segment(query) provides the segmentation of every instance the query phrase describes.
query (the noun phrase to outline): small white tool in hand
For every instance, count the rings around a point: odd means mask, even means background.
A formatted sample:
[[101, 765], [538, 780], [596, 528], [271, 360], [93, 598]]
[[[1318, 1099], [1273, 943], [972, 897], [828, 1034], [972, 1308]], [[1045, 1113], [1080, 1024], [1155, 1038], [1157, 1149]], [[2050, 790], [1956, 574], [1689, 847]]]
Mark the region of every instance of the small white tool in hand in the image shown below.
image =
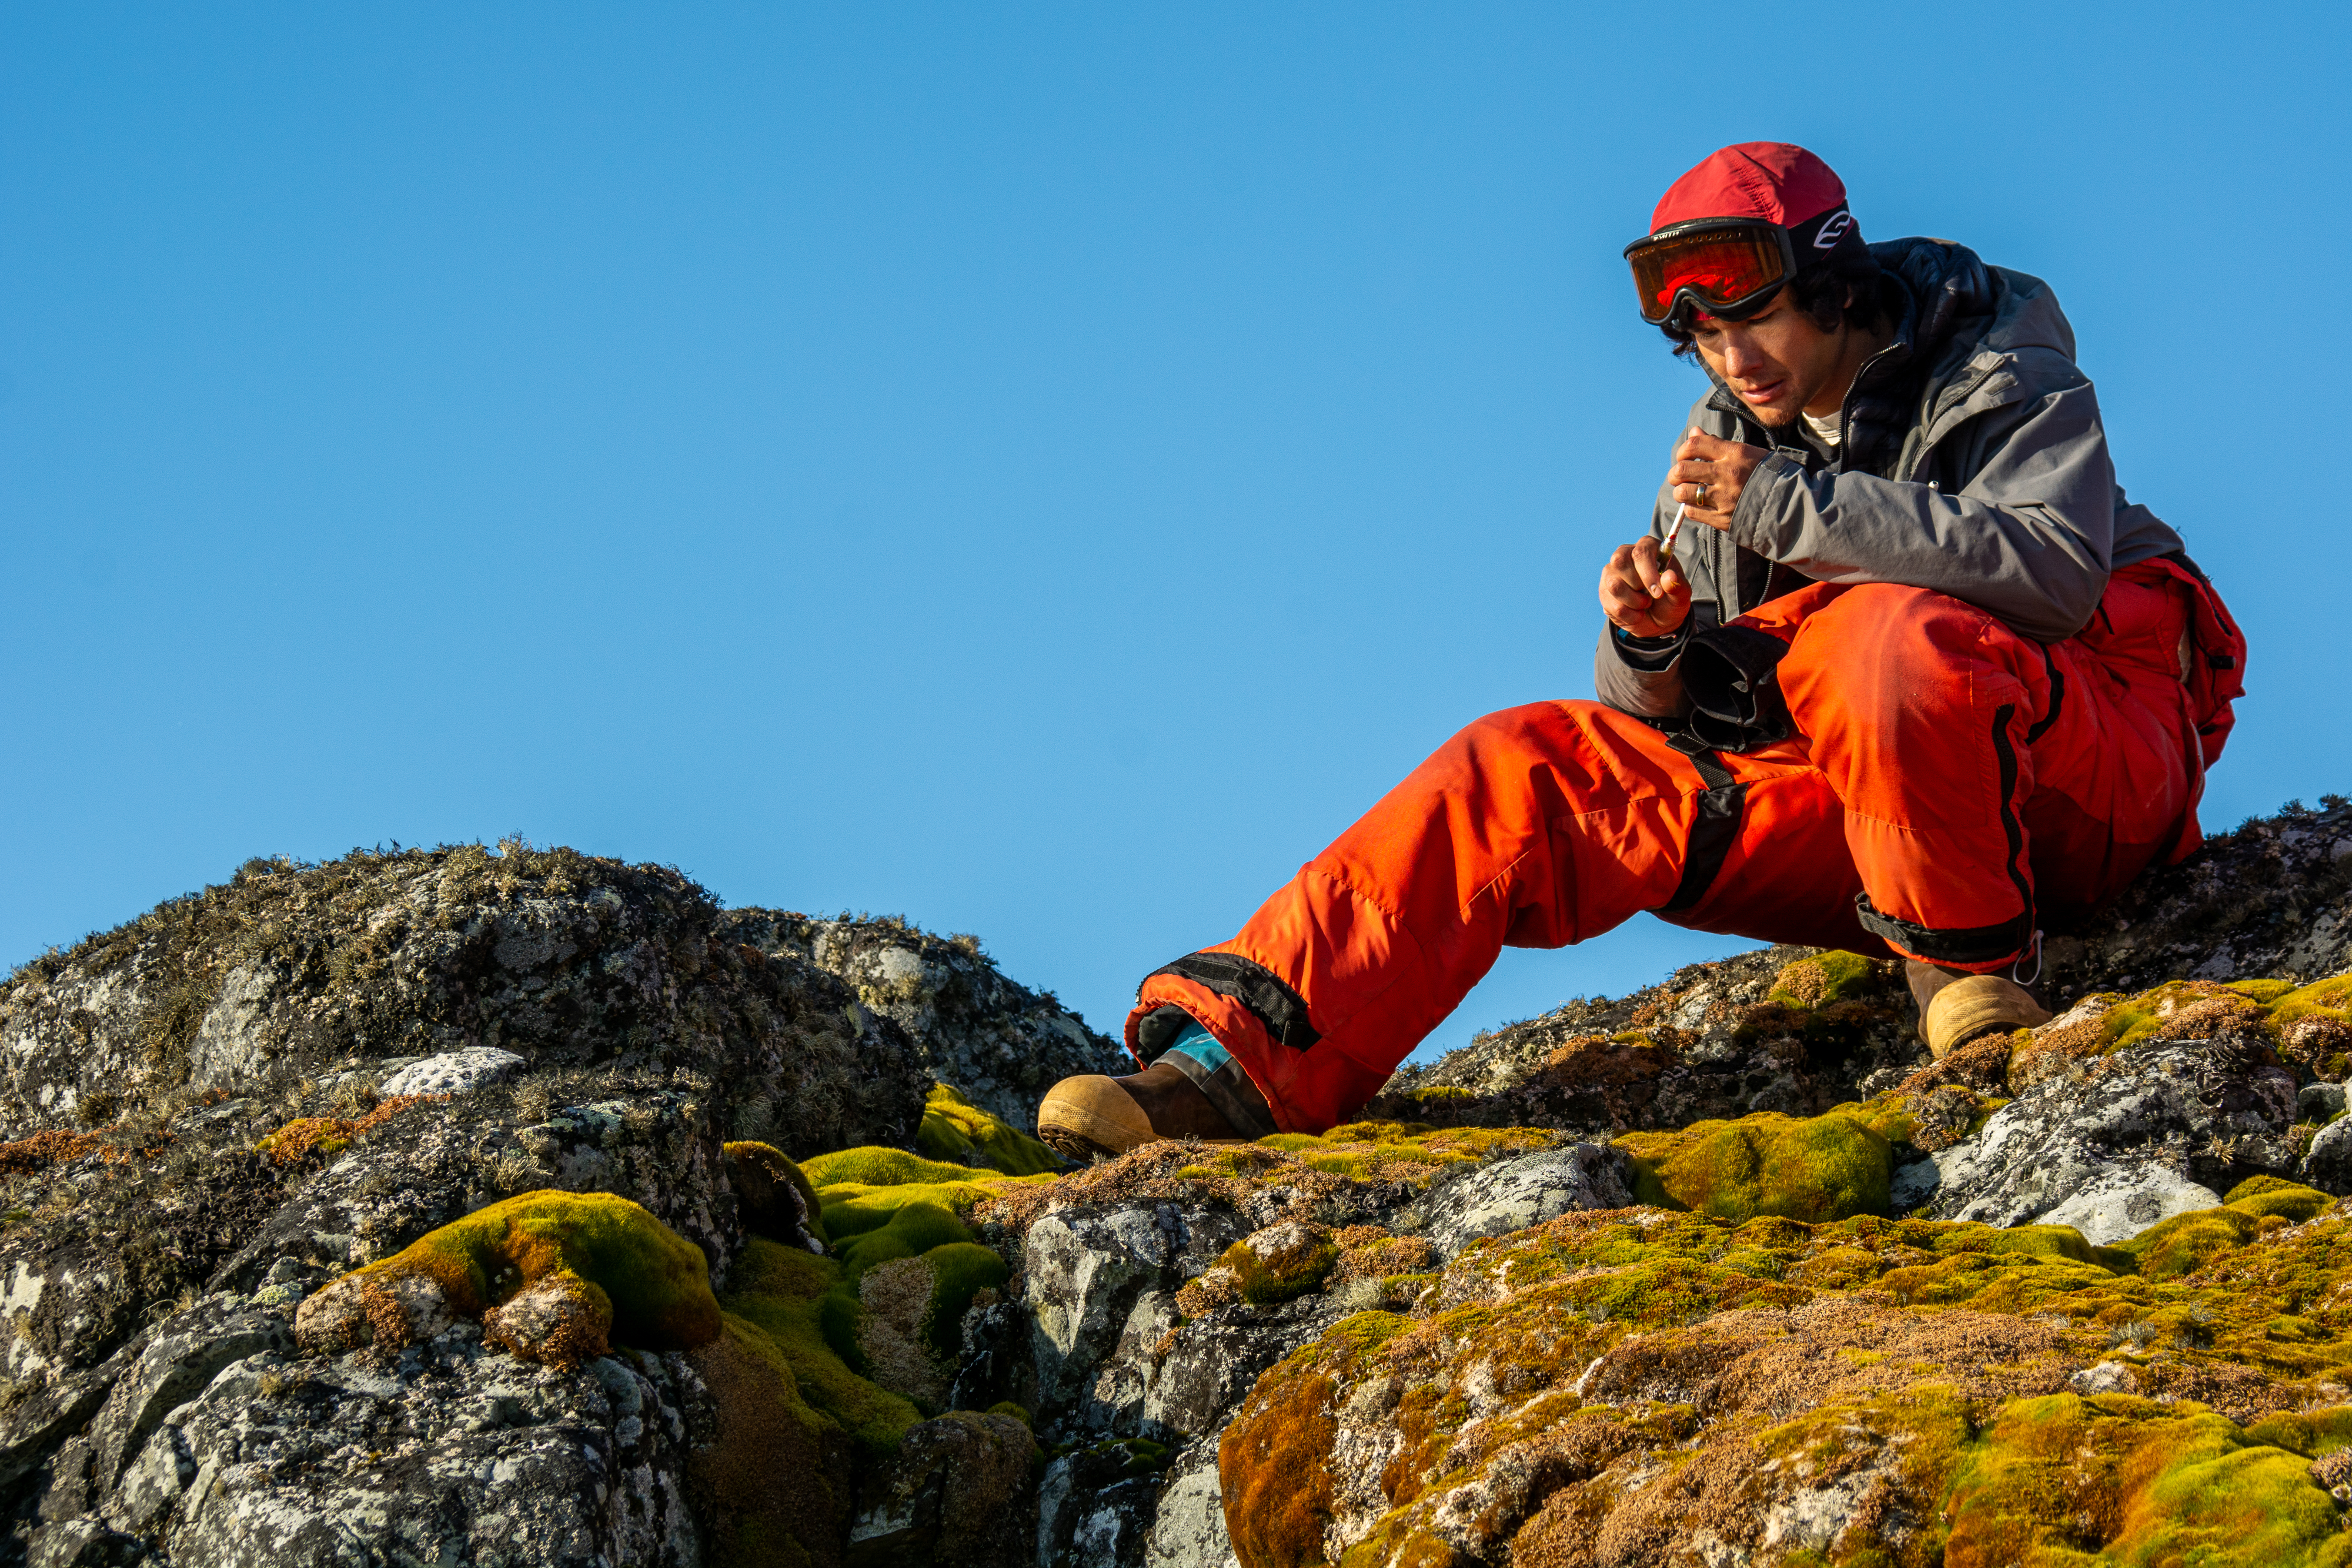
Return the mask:
[[1678, 504], [1677, 512], [1664, 537], [1660, 551], [1660, 569], [1662, 573], [1674, 564], [1674, 552], [1677, 538], [1687, 513], [1687, 504]]

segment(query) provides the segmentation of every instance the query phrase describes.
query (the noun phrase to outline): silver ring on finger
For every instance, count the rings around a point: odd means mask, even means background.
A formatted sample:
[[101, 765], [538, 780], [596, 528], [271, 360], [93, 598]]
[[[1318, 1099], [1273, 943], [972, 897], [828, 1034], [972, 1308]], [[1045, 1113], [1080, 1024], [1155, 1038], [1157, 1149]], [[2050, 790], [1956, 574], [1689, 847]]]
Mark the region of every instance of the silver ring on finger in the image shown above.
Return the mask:
[[1696, 484], [1694, 499], [1703, 506], [1706, 502], [1709, 486], [1703, 483]]

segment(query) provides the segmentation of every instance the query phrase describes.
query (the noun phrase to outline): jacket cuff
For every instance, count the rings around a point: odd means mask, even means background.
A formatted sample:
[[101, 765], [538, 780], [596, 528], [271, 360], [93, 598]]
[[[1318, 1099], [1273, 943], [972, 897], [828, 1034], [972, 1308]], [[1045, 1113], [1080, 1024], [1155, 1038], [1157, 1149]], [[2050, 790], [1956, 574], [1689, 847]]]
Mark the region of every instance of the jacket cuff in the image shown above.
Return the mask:
[[1770, 520], [1786, 513], [1787, 490], [1802, 485], [1806, 476], [1801, 463], [1776, 450], [1764, 457], [1744, 486], [1733, 513], [1728, 531], [1736, 543], [1769, 559], [1780, 559], [1778, 541], [1771, 537]]
[[1676, 632], [1659, 637], [1637, 637], [1612, 624], [1608, 629], [1608, 643], [1621, 664], [1629, 668], [1647, 672], [1659, 672], [1672, 669], [1688, 641], [1691, 622], [1687, 617]]

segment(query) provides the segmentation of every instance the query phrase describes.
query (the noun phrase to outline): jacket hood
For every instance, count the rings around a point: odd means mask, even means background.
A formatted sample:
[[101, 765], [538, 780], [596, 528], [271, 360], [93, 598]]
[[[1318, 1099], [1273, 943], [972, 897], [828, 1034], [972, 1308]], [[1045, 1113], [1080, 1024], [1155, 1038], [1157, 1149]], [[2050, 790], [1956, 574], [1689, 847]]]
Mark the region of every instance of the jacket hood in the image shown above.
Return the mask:
[[2032, 349], [2047, 349], [2073, 361], [2075, 346], [2074, 334], [2050, 287], [2042, 280], [2023, 273], [1986, 266], [1972, 249], [1949, 241], [1907, 237], [1869, 247], [1884, 276], [1895, 281], [1901, 296], [1895, 342], [1907, 348], [1906, 362], [1928, 364], [1940, 371], [1988, 350], [2007, 354]]

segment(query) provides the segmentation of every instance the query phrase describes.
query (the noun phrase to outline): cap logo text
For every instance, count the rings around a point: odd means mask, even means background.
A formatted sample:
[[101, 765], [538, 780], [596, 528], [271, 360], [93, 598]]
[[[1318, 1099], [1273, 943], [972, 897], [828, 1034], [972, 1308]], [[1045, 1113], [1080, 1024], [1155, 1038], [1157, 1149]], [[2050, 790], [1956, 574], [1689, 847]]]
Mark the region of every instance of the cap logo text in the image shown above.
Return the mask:
[[1826, 222], [1812, 241], [1812, 248], [1824, 250], [1832, 248], [1843, 235], [1854, 226], [1854, 221], [1848, 211], [1840, 211]]

